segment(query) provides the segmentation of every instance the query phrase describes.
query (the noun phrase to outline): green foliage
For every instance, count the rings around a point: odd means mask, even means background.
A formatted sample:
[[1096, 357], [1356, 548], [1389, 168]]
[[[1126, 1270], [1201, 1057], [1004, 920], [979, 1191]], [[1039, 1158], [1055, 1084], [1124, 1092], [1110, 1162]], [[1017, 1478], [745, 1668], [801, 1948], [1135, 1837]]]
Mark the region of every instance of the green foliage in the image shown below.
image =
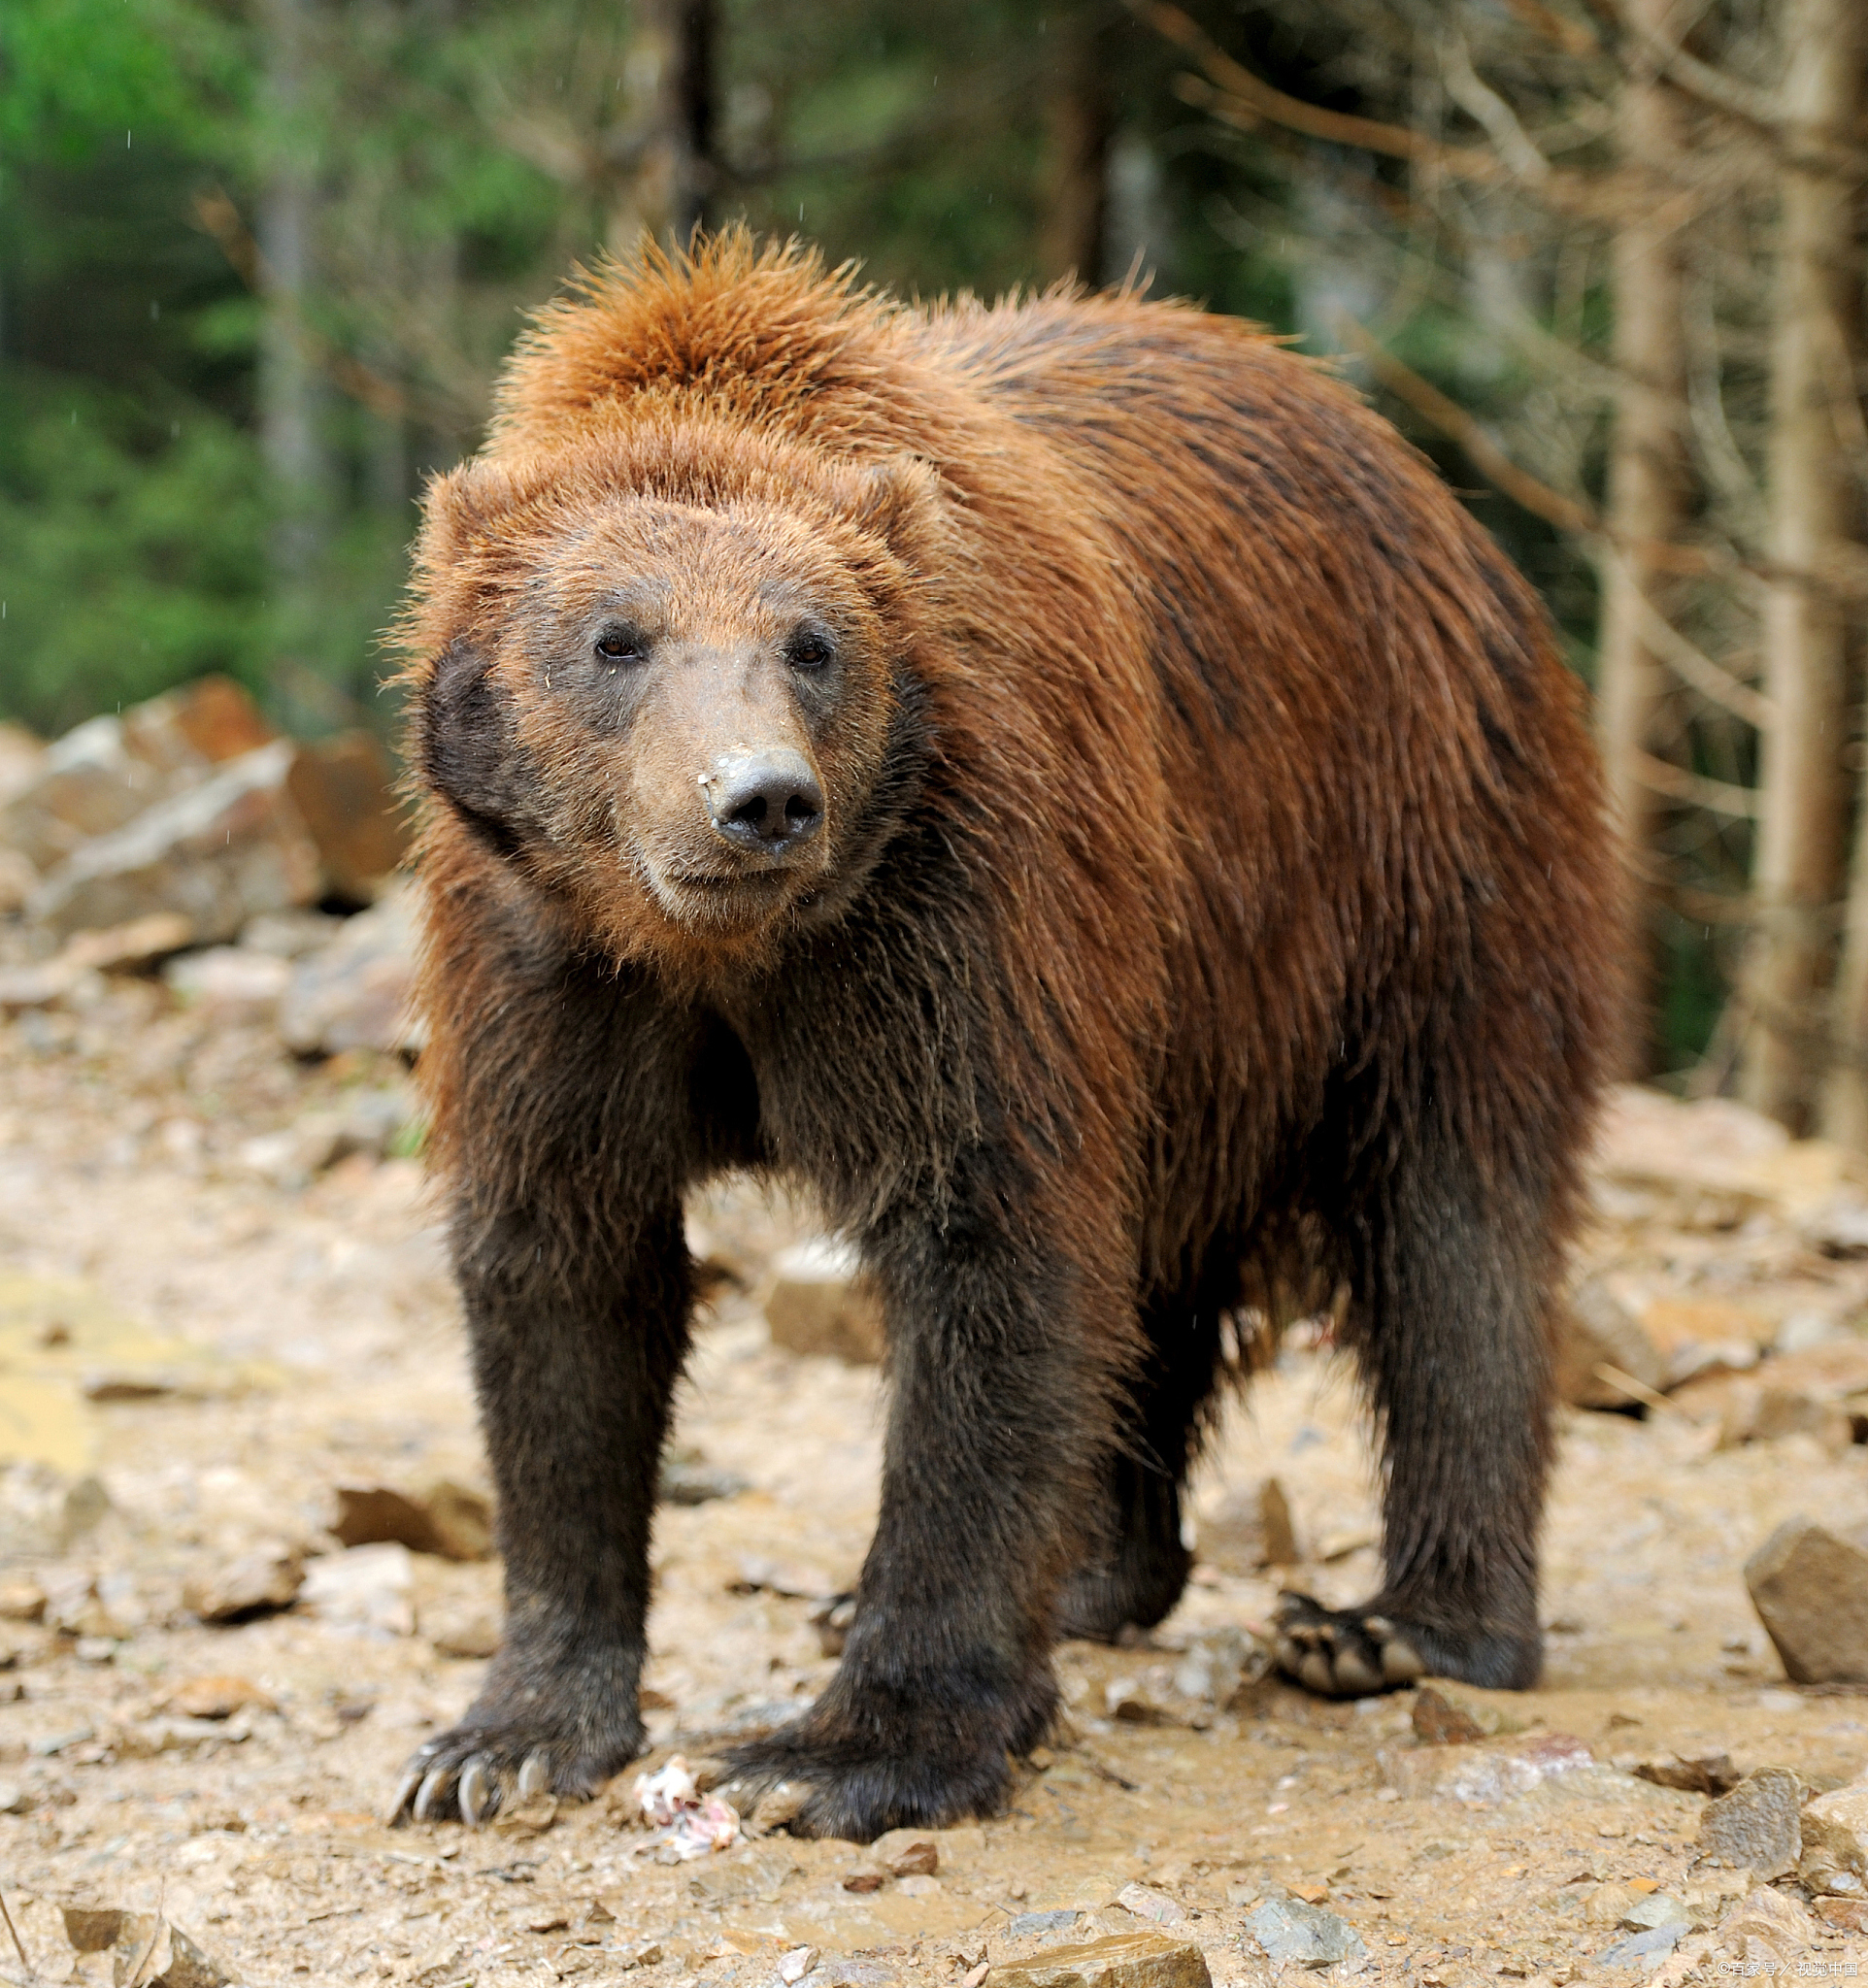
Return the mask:
[[[880, 9], [867, 0], [827, 0], [808, 11], [751, 6], [741, 1], [728, 10], [729, 92], [766, 102], [760, 136], [775, 150], [778, 170], [742, 187], [737, 204], [763, 232], [803, 234], [823, 244], [832, 259], [856, 258], [879, 283], [926, 296], [968, 288], [991, 294], [1032, 280], [1042, 157], [1042, 85], [1051, 46], [1042, 6], [975, 0], [917, 11]], [[1058, 25], [1069, 12], [1052, 8]]]
[[1724, 956], [1731, 951], [1731, 934], [1689, 920], [1671, 911], [1661, 913], [1662, 962], [1659, 1011], [1654, 1018], [1654, 1034], [1670, 1052], [1669, 1070], [1687, 1070], [1707, 1054], [1729, 998], [1733, 960]]
[[123, 5], [123, 0], [12, 0], [0, 16], [0, 176], [22, 161], [81, 162], [106, 143], [133, 149], [135, 128], [171, 127], [184, 116], [189, 93], [177, 61], [178, 17], [162, 7]]
[[250, 437], [222, 416], [195, 408], [177, 412], [166, 429], [145, 405], [79, 380], [12, 368], [0, 380], [0, 694], [6, 713], [49, 734], [212, 669], [225, 671], [263, 688], [257, 638], [264, 613], [264, 565], [256, 451]]
[[212, 12], [170, 0], [15, 0], [0, 12], [0, 710], [49, 732], [212, 668], [258, 680], [264, 572], [257, 453], [245, 422], [254, 325], [216, 349], [195, 340], [192, 319], [238, 288], [214, 246], [186, 224], [187, 193], [227, 133], [228, 84], [239, 80], [227, 31]]

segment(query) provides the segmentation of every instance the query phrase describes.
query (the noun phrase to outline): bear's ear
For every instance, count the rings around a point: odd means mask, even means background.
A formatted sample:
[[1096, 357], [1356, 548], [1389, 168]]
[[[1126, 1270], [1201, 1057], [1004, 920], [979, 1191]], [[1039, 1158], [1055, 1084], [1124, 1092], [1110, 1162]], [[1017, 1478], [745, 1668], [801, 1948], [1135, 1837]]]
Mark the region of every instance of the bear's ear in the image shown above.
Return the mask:
[[429, 573], [439, 572], [468, 551], [495, 520], [515, 508], [520, 497], [518, 481], [505, 466], [484, 459], [473, 459], [431, 480], [424, 495], [418, 560]]
[[938, 474], [928, 462], [903, 452], [875, 464], [851, 470], [838, 494], [842, 510], [858, 529], [882, 539], [911, 571], [925, 574], [938, 565], [949, 532]]
[[497, 853], [509, 857], [517, 853], [529, 813], [526, 796], [537, 788], [516, 738], [515, 714], [508, 694], [494, 681], [487, 659], [472, 642], [458, 639], [441, 651], [421, 687], [415, 716], [416, 759], [425, 784], [450, 804], [464, 823]]

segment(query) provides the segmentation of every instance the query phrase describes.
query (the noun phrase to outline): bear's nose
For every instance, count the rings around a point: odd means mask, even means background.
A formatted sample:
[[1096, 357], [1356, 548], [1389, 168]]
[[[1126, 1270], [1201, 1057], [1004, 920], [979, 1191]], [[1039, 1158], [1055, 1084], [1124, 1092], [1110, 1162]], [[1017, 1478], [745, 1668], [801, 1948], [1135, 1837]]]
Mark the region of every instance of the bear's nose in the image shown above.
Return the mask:
[[793, 749], [777, 749], [723, 755], [702, 781], [713, 827], [727, 842], [750, 850], [786, 850], [807, 841], [821, 825], [823, 807], [821, 788], [807, 760]]

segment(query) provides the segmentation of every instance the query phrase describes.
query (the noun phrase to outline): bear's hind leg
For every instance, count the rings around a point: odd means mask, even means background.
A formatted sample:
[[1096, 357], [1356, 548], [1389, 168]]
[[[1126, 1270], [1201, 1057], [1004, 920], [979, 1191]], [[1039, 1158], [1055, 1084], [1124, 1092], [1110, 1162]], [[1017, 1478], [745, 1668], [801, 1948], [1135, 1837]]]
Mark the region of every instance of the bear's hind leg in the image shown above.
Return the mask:
[[1125, 1628], [1151, 1629], [1172, 1611], [1184, 1591], [1192, 1559], [1181, 1537], [1181, 1480], [1167, 1464], [1122, 1453], [1112, 1460], [1107, 1479], [1108, 1527], [1100, 1548], [1067, 1579], [1060, 1594], [1056, 1629], [1057, 1638], [1115, 1643]]
[[1332, 1611], [1302, 1595], [1286, 1594], [1278, 1619], [1280, 1667], [1319, 1694], [1358, 1696], [1434, 1673], [1496, 1688], [1529, 1688], [1540, 1673], [1542, 1645], [1537, 1614], [1538, 1539], [1551, 1445], [1552, 1382], [1543, 1289], [1551, 1265], [1550, 1191], [1497, 1170], [1489, 1175], [1451, 1138], [1416, 1145], [1373, 1190], [1363, 1212], [1351, 1324], [1384, 1446], [1384, 1579], [1382, 1591], [1362, 1607]]
[[1178, 1606], [1191, 1570], [1192, 1555], [1183, 1539], [1183, 1488], [1198, 1448], [1200, 1413], [1215, 1385], [1220, 1357], [1220, 1305], [1179, 1302], [1151, 1308], [1147, 1321], [1151, 1350], [1148, 1367], [1133, 1386], [1131, 1415], [1107, 1467], [1103, 1535], [1091, 1554], [1066, 1581], [1059, 1597], [1057, 1636], [1113, 1643], [1125, 1628], [1151, 1629]]

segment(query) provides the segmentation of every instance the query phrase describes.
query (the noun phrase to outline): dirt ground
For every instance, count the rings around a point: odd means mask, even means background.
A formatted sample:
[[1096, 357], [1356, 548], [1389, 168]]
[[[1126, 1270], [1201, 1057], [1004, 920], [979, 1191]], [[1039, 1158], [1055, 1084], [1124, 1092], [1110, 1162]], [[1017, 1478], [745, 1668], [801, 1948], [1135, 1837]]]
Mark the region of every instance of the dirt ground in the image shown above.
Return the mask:
[[[1231, 1688], [1223, 1629], [1263, 1625], [1285, 1577], [1259, 1565], [1258, 1485], [1280, 1478], [1307, 1559], [1294, 1582], [1347, 1604], [1376, 1581], [1370, 1453], [1352, 1388], [1328, 1350], [1296, 1344], [1231, 1417], [1199, 1489], [1200, 1569], [1181, 1609], [1144, 1647], [1059, 1651], [1072, 1726], [1022, 1773], [1009, 1814], [937, 1835], [938, 1870], [847, 1889], [877, 1862], [863, 1846], [768, 1836], [693, 1863], [665, 1863], [634, 1817], [630, 1773], [588, 1807], [537, 1806], [484, 1831], [382, 1825], [403, 1757], [465, 1706], [478, 1681], [497, 1612], [497, 1567], [416, 1554], [376, 1620], [347, 1625], [299, 1607], [215, 1629], [184, 1607], [186, 1585], [267, 1546], [329, 1559], [338, 1484], [484, 1483], [456, 1311], [418, 1160], [354, 1156], [302, 1184], [266, 1177], [249, 1143], [316, 1109], [405, 1082], [389, 1058], [297, 1065], [260, 1024], [175, 1010], [157, 985], [115, 980], [89, 1010], [0, 1022], [0, 1351], [42, 1365], [60, 1463], [0, 1465], [0, 1886], [41, 1980], [110, 1980], [110, 1956], [74, 1954], [58, 1908], [76, 1903], [157, 1908], [245, 1983], [387, 1981], [450, 1988], [553, 1979], [771, 1983], [795, 1948], [817, 1948], [813, 1983], [952, 1982], [1028, 1953], [1156, 1921], [1203, 1948], [1216, 1983], [1268, 1982], [1277, 1971], [1247, 1924], [1264, 1899], [1294, 1895], [1341, 1915], [1364, 1944], [1335, 1971], [1441, 1987], [1499, 1975], [1565, 1982], [1592, 1970], [1632, 1904], [1660, 1890], [1712, 1925], [1747, 1879], [1695, 1859], [1701, 1799], [1634, 1778], [1634, 1764], [1718, 1751], [1831, 1787], [1868, 1770], [1868, 1695], [1790, 1689], [1747, 1600], [1740, 1564], [1776, 1522], [1795, 1512], [1868, 1520], [1868, 1450], [1795, 1435], [1729, 1449], [1680, 1414], [1566, 1413], [1548, 1539], [1546, 1684], [1522, 1696], [1447, 1689], [1496, 1740], [1463, 1751], [1416, 1744], [1409, 1693], [1331, 1706], [1270, 1680]], [[876, 1500], [880, 1414], [875, 1372], [773, 1350], [755, 1301], [761, 1267], [797, 1220], [731, 1189], [695, 1217], [742, 1280], [718, 1295], [684, 1395], [679, 1441], [748, 1489], [659, 1513], [649, 1706], [656, 1755], [697, 1758], [809, 1699], [830, 1673], [812, 1615], [858, 1568]], [[1825, 1972], [1868, 1962], [1868, 1937], [1819, 1927], [1806, 1960]], [[199, 1678], [246, 1679], [251, 1702], [223, 1720], [190, 1715]], [[1594, 1762], [1534, 1782], [1497, 1763], [1566, 1755], [1550, 1737], [1574, 1736]], [[1826, 1275], [1751, 1233], [1748, 1276]], [[1696, 1276], [1728, 1243], [1697, 1238]]]

